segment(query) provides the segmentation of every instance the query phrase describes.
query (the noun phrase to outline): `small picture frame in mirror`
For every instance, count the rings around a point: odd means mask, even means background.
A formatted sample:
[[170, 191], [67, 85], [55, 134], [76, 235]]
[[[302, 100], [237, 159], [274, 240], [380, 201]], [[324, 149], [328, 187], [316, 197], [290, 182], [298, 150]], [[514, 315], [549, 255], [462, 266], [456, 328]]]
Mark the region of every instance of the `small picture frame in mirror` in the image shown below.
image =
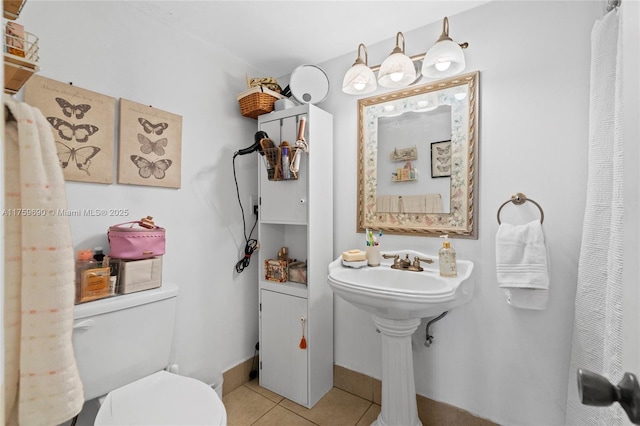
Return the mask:
[[432, 178], [447, 177], [451, 177], [451, 139], [446, 141], [436, 142], [431, 143], [431, 174]]

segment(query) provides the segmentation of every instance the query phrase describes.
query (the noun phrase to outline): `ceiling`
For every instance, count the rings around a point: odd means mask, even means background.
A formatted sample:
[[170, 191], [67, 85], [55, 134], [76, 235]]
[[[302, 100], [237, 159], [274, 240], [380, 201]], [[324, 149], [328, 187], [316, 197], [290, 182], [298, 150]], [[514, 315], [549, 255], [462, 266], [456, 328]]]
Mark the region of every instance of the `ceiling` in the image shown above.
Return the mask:
[[[358, 43], [371, 45], [394, 37], [397, 31], [407, 32], [488, 2], [489, 0], [464, 1], [460, 0], [436, 1], [272, 1], [263, 0], [251, 1], [158, 1], [130, 2], [129, 4], [164, 24], [223, 49], [239, 59], [259, 69], [266, 75], [279, 77], [287, 75], [300, 64], [317, 64], [347, 54], [352, 54], [355, 61]], [[438, 35], [434, 33], [434, 42]]]

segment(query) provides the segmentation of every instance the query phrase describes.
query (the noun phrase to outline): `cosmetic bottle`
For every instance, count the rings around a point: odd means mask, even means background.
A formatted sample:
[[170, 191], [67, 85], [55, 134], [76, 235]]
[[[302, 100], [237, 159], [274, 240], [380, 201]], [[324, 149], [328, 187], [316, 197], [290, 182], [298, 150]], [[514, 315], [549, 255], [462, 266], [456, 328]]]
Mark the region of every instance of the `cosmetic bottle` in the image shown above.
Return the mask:
[[283, 147], [282, 150], [282, 172], [283, 180], [287, 180], [290, 179], [290, 169], [289, 148], [287, 147]]
[[97, 261], [98, 266], [102, 266], [102, 262], [105, 256], [103, 252], [103, 248], [101, 247], [95, 247], [94, 250], [93, 259]]
[[444, 277], [453, 277], [457, 276], [456, 259], [456, 254], [455, 250], [451, 247], [450, 242], [448, 239], [448, 234], [440, 237], [444, 238], [443, 245], [439, 252], [439, 267], [440, 275]]
[[81, 250], [78, 250], [76, 263], [75, 264], [75, 283], [76, 297], [75, 302], [79, 304], [81, 297], [81, 289], [83, 272], [90, 269], [94, 269], [98, 267], [98, 263], [93, 257], [93, 251], [90, 249], [85, 249]]

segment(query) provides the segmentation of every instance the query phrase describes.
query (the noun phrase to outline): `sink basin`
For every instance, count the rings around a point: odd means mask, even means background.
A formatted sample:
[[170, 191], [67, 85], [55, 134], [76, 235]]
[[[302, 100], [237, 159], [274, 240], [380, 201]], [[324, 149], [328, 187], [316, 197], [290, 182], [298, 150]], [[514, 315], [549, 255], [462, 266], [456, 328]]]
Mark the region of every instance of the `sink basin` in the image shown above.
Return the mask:
[[473, 262], [465, 260], [456, 260], [458, 277], [447, 278], [440, 276], [437, 257], [431, 256], [412, 250], [402, 250], [398, 251], [385, 251], [384, 254], [399, 255], [402, 260], [408, 253], [410, 261], [416, 256], [425, 259], [433, 259], [435, 263], [420, 262], [425, 271], [419, 272], [392, 269], [393, 259], [381, 259], [381, 265], [377, 267], [364, 267], [357, 269], [344, 266], [340, 257], [329, 265], [328, 282], [335, 294], [354, 305], [379, 317], [396, 320], [425, 318], [438, 315], [443, 312], [466, 303], [471, 299], [475, 283], [473, 275]]

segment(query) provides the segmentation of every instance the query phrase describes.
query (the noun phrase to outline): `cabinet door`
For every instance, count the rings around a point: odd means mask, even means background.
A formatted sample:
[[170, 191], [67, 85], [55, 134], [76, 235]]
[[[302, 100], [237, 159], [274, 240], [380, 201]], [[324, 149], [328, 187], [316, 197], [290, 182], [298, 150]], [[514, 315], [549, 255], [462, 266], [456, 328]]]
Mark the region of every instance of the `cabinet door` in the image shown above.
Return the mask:
[[[277, 181], [268, 180], [265, 164], [260, 165], [259, 179], [260, 201], [260, 211], [261, 221], [268, 222], [305, 224], [307, 219], [307, 178], [308, 173], [307, 154], [303, 153], [301, 158], [300, 169], [297, 180]], [[295, 115], [288, 117], [263, 123], [259, 129], [266, 132], [276, 145], [286, 141], [292, 146], [296, 143], [299, 116]], [[259, 161], [264, 162], [264, 156]]]
[[[307, 300], [303, 298], [287, 295], [263, 289], [261, 293], [261, 299], [260, 376], [260, 385], [302, 405], [306, 405], [308, 400], [307, 386], [308, 382], [307, 369], [307, 349], [300, 349], [300, 343], [302, 336], [302, 329], [304, 325], [306, 337]], [[301, 319], [305, 319], [304, 324]]]

